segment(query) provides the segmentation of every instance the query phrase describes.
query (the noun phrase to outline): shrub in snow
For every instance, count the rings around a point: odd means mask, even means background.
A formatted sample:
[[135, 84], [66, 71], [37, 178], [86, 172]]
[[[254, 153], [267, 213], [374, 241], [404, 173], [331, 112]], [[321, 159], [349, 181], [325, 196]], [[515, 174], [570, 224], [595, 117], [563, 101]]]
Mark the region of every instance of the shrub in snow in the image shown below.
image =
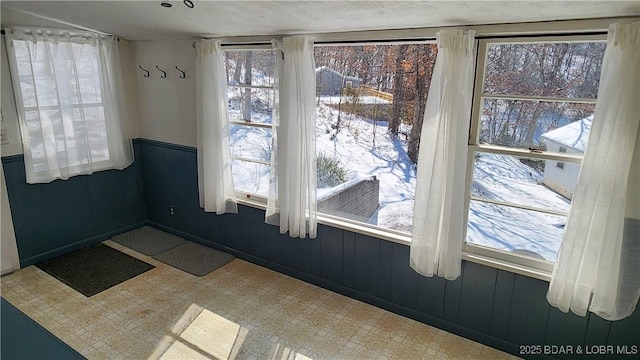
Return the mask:
[[347, 181], [347, 171], [342, 167], [337, 159], [322, 154], [317, 155], [317, 188], [323, 188], [334, 187]]

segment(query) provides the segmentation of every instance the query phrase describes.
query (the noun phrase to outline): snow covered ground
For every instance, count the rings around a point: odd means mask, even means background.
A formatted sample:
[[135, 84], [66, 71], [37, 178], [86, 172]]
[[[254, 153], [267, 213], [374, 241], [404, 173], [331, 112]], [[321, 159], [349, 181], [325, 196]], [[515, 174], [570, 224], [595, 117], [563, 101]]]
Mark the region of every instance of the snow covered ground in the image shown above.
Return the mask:
[[[524, 250], [534, 252], [550, 261], [554, 261], [558, 252], [566, 220], [565, 216], [555, 215], [542, 212], [509, 207], [478, 201], [471, 201], [467, 233], [467, 242], [507, 251]], [[568, 200], [542, 185], [543, 174], [521, 162], [516, 157], [483, 153], [477, 155], [474, 167], [474, 180], [471, 193], [475, 197], [511, 203], [530, 208], [535, 208], [563, 213], [568, 213], [570, 204]]]
[[[359, 96], [356, 101], [361, 104], [392, 104], [392, 102], [375, 96]], [[326, 104], [338, 104], [340, 101], [340, 96], [322, 96], [321, 101]], [[342, 99], [342, 103], [351, 102], [353, 99], [348, 96], [343, 96]]]
[[[317, 107], [316, 136], [317, 153], [337, 159], [347, 171], [349, 180], [374, 175], [380, 180], [380, 206], [369, 221], [372, 225], [407, 232], [412, 230], [416, 175], [415, 168], [406, 154], [407, 142], [402, 136], [394, 139], [387, 131], [388, 122], [365, 119], [354, 115], [342, 113], [340, 130], [336, 131], [338, 111], [327, 104], [336, 104], [336, 97], [322, 97]], [[520, 250], [532, 251], [551, 261], [555, 260], [560, 244], [566, 218], [562, 216], [475, 201], [471, 201], [467, 242], [507, 251]], [[570, 202], [542, 185], [543, 174], [510, 156], [487, 154], [479, 154], [476, 159], [472, 195], [492, 200], [515, 203], [519, 205], [567, 213]], [[257, 158], [268, 163], [270, 150], [270, 130], [243, 126], [232, 126], [230, 132], [233, 155], [242, 157]], [[237, 189], [267, 195], [269, 166], [236, 160], [233, 164], [234, 180]], [[258, 110], [255, 115], [259, 122], [270, 123], [270, 113]], [[239, 107], [230, 94], [232, 113], [239, 112]], [[409, 133], [410, 129], [404, 125], [401, 133]], [[319, 189], [318, 196], [332, 189]], [[369, 102], [378, 101], [374, 99], [365, 99]], [[389, 103], [379, 98], [380, 103]]]

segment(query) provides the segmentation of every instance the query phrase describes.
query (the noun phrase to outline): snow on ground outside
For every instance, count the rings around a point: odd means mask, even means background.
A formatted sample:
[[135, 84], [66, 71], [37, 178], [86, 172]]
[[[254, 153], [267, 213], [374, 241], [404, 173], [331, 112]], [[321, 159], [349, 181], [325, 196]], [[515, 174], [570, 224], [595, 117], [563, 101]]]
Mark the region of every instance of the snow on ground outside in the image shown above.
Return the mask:
[[[392, 101], [386, 100], [379, 97], [373, 96], [358, 96], [356, 101], [360, 104], [392, 104]], [[322, 102], [326, 104], [332, 104], [336, 105], [340, 103], [340, 96], [322, 96]], [[342, 105], [352, 101], [352, 98], [348, 96], [342, 96]]]
[[412, 225], [413, 201], [415, 193], [415, 172], [406, 152], [407, 145], [405, 140], [399, 139], [393, 140], [387, 131], [388, 123], [380, 121], [376, 122], [349, 114], [341, 114], [341, 128], [338, 133], [331, 127], [337, 123], [338, 111], [327, 106], [323, 97], [317, 109], [316, 132], [316, 145], [317, 153], [336, 158], [348, 172], [349, 179], [371, 175], [375, 175], [380, 181], [380, 206], [375, 214], [371, 217], [371, 221], [377, 220], [377, 226], [410, 232]]
[[[338, 111], [326, 105], [336, 99], [322, 97], [317, 109], [316, 134], [317, 153], [335, 157], [348, 171], [349, 179], [374, 175], [380, 180], [380, 206], [369, 222], [380, 227], [410, 232], [412, 228], [415, 185], [415, 170], [406, 153], [407, 143], [403, 138], [394, 139], [386, 132], [388, 122], [376, 122], [349, 114], [341, 114], [341, 128], [338, 134], [332, 126], [337, 122]], [[521, 249], [535, 252], [554, 262], [561, 240], [566, 217], [472, 201], [470, 207], [468, 231], [468, 242], [507, 251]], [[512, 157], [492, 154], [479, 154], [474, 169], [473, 195], [496, 200], [514, 202], [523, 205], [568, 212], [569, 202], [541, 184], [542, 174]], [[268, 161], [270, 134], [269, 130], [239, 126], [230, 128], [233, 153], [238, 156], [250, 155]], [[233, 161], [234, 180], [237, 189], [267, 195], [269, 167], [253, 163]], [[251, 115], [260, 118], [260, 122], [270, 123], [270, 114], [257, 112]], [[232, 99], [231, 110], [240, 108]], [[330, 190], [319, 189], [319, 195]], [[402, 129], [405, 134], [410, 129]]]
[[[550, 261], [555, 261], [567, 217], [508, 207], [471, 200], [467, 232], [467, 242], [487, 246], [505, 251], [520, 250], [527, 250], [535, 252]], [[472, 195], [481, 198], [514, 203], [520, 205], [568, 213], [570, 204], [568, 200], [542, 185], [543, 174], [524, 164], [514, 157], [503, 155], [482, 153], [477, 155], [474, 167], [474, 180], [472, 188]]]

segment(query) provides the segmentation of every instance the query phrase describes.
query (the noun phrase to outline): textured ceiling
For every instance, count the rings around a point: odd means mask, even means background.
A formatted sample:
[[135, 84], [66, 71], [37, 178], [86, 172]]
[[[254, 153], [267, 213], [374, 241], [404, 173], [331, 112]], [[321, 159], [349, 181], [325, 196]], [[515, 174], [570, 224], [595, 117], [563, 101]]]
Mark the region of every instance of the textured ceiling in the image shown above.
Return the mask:
[[365, 1], [216, 1], [194, 0], [195, 8], [189, 9], [179, 0], [171, 1], [173, 8], [161, 8], [159, 0], [144, 1], [2, 1], [2, 25], [35, 25], [51, 27], [60, 27], [65, 24], [96, 30], [134, 40], [143, 40], [189, 38], [199, 36], [223, 36], [276, 35], [298, 33], [325, 33], [364, 30], [396, 29], [523, 22], [611, 17], [640, 15], [640, 1]]

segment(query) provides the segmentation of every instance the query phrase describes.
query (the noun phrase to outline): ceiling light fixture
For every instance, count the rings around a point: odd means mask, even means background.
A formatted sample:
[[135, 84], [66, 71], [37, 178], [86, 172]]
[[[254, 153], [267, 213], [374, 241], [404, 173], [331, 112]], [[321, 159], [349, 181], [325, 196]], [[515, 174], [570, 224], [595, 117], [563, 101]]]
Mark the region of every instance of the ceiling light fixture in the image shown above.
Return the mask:
[[161, 6], [167, 8], [171, 8], [172, 6], [172, 4], [168, 1], [161, 1]]
[[189, 0], [185, 0], [183, 1], [186, 6], [190, 8], [194, 8], [194, 4], [193, 1]]

